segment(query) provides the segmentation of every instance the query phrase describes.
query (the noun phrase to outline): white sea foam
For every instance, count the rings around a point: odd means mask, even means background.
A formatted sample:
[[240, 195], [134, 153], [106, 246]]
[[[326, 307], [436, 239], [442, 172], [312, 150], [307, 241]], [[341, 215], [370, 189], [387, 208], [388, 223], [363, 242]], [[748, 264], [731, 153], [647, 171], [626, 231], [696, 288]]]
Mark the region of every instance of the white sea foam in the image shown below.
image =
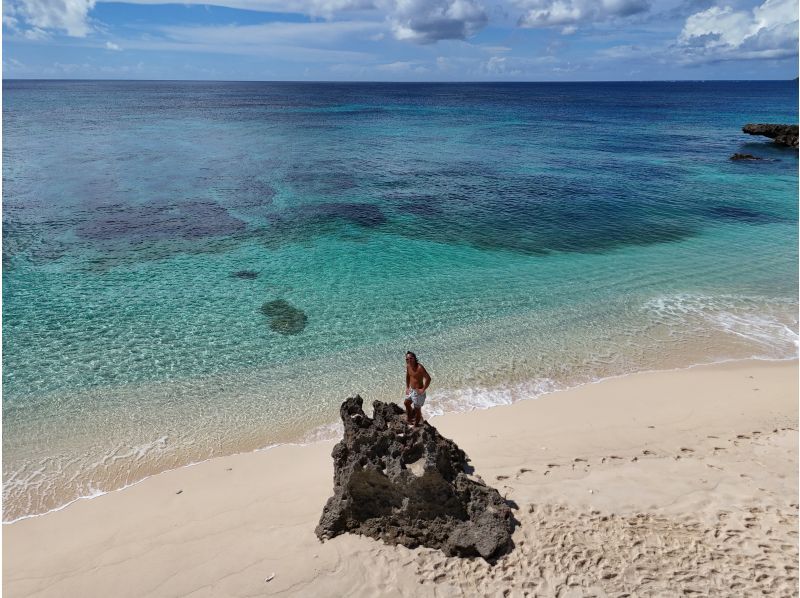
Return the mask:
[[740, 315], [727, 312], [723, 312], [710, 317], [719, 327], [727, 332], [768, 347], [792, 345], [796, 348], [800, 346], [800, 336], [785, 323], [780, 321], [775, 317], [752, 314]]
[[168, 448], [169, 438], [166, 434], [150, 442], [131, 447], [119, 446], [111, 453], [103, 457], [101, 461], [98, 465], [107, 465], [115, 462], [119, 460], [128, 460], [132, 459], [136, 461], [143, 459], [153, 452], [162, 452]]
[[645, 303], [644, 308], [654, 316], [657, 322], [673, 326], [678, 330], [687, 326], [691, 329], [705, 328], [722, 332], [746, 341], [752, 346], [752, 357], [769, 358], [795, 357], [800, 344], [797, 329], [796, 303], [787, 300], [759, 297], [726, 295], [714, 296], [691, 294], [678, 294], [655, 298]]
[[549, 378], [540, 378], [528, 382], [516, 384], [491, 387], [471, 387], [456, 389], [444, 388], [431, 393], [426, 408], [427, 417], [434, 417], [446, 414], [486, 409], [503, 405], [509, 405], [520, 400], [533, 399], [553, 392], [562, 388], [557, 382]]
[[338, 421], [316, 427], [304, 435], [299, 444], [308, 444], [331, 440], [336, 440], [342, 437], [344, 430], [342, 423]]

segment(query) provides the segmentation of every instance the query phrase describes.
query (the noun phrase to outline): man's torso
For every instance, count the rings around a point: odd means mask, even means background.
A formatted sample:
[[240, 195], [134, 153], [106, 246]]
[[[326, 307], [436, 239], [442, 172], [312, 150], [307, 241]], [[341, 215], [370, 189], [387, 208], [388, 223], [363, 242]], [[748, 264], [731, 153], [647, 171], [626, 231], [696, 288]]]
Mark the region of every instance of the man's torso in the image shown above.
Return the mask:
[[415, 369], [413, 366], [407, 366], [407, 372], [409, 376], [410, 387], [413, 389], [418, 389], [422, 388], [423, 384], [423, 380], [425, 371], [424, 367], [418, 363]]

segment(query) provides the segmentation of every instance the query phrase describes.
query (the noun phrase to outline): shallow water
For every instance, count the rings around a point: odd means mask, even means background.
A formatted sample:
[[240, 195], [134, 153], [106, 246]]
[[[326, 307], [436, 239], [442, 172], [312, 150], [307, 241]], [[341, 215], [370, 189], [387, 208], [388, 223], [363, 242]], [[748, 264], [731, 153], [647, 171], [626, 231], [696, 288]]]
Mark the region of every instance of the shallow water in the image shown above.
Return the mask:
[[[368, 399], [397, 400], [403, 389], [403, 353], [414, 349], [435, 379], [427, 405], [429, 414], [509, 402], [610, 375], [740, 357], [786, 358], [797, 355], [797, 153], [740, 133], [745, 122], [797, 122], [797, 90], [792, 82], [440, 85], [6, 81], [4, 107], [3, 310], [4, 520], [46, 511], [75, 498], [131, 484], [147, 475], [208, 457], [329, 434], [340, 400], [356, 391]], [[755, 153], [771, 161], [738, 163], [727, 160], [735, 152]]]

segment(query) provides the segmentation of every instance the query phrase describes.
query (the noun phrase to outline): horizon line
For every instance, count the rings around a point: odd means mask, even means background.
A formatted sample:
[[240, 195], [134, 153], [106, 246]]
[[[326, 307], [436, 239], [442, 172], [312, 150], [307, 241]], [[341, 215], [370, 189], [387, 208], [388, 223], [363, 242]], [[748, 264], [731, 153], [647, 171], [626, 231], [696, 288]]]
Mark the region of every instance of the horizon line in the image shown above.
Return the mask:
[[692, 79], [645, 79], [615, 80], [611, 79], [603, 80], [512, 80], [417, 80], [413, 81], [399, 80], [341, 80], [269, 79], [138, 79], [118, 78], [52, 78], [30, 77], [3, 77], [2, 81], [44, 81], [82, 82], [105, 81], [128, 82], [148, 82], [223, 83], [307, 83], [311, 84], [328, 83], [340, 84], [345, 83], [380, 84], [533, 84], [594, 83], [678, 83], [693, 82], [697, 83], [714, 82], [797, 82], [800, 78], [776, 79], [716, 79], [712, 78]]

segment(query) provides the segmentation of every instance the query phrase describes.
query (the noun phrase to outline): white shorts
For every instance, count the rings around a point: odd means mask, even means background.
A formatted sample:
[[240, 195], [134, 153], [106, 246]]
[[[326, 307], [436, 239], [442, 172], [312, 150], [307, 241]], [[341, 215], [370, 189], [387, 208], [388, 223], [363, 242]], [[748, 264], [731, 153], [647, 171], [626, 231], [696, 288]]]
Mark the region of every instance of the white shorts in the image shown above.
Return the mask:
[[411, 400], [414, 406], [420, 408], [424, 405], [426, 398], [426, 392], [420, 392], [416, 389], [412, 389], [409, 393], [406, 398]]

